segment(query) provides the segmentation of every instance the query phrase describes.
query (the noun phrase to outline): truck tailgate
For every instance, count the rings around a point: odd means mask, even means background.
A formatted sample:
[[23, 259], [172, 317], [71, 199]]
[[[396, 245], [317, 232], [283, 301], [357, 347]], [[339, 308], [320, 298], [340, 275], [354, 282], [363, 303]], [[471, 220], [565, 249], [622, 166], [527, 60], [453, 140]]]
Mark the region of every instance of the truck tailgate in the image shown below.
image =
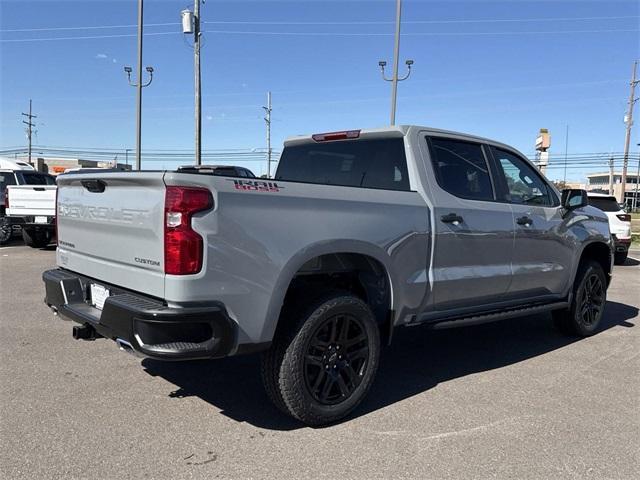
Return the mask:
[[9, 208], [6, 215], [13, 216], [55, 216], [55, 206], [56, 186], [48, 185], [37, 186], [25, 185], [19, 186], [8, 186], [7, 192], [9, 203]]
[[57, 211], [58, 233], [58, 247], [57, 258], [59, 266], [95, 279], [159, 297], [164, 295], [164, 201], [165, 195], [164, 172], [113, 172], [101, 173], [68, 174], [58, 177], [58, 206]]

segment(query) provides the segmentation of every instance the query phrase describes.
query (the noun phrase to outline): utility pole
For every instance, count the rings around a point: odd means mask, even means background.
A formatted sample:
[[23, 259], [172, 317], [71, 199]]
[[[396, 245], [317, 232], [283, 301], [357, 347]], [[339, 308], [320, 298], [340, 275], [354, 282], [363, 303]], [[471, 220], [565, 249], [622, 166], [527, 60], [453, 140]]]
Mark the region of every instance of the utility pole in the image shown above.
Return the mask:
[[194, 0], [194, 59], [195, 81], [195, 147], [196, 165], [201, 165], [201, 78], [200, 55], [200, 0]]
[[609, 168], [610, 172], [609, 177], [609, 195], [613, 195], [614, 193], [614, 159], [613, 155], [612, 155], [609, 160]]
[[628, 161], [631, 133], [633, 122], [633, 111], [634, 105], [637, 100], [635, 97], [635, 87], [640, 81], [636, 80], [637, 60], [633, 63], [632, 78], [630, 84], [630, 94], [628, 104], [628, 111], [625, 117], [626, 129], [623, 165], [621, 184], [621, 196], [620, 203], [625, 204], [625, 195]]
[[267, 178], [271, 178], [271, 158], [272, 154], [271, 141], [271, 113], [272, 111], [271, 94], [270, 90], [267, 95], [267, 106], [262, 108], [266, 111], [266, 117], [264, 117], [266, 124], [267, 153]]
[[[635, 213], [638, 204], [639, 196], [638, 198], [639, 193], [640, 175], [640, 158], [639, 156], [638, 162], [638, 166], [636, 178], [635, 193], [633, 200], [633, 210]], [[640, 147], [640, 143], [636, 145], [636, 146]]]
[[567, 163], [568, 161], [568, 150], [569, 130], [569, 126], [567, 123], [566, 127], [565, 140], [565, 149], [564, 170], [564, 175], [563, 182], [565, 185], [565, 189], [566, 187]]
[[132, 83], [131, 78], [132, 68], [125, 65], [124, 70], [127, 74], [129, 85], [137, 88], [136, 132], [136, 170], [141, 170], [141, 147], [142, 103], [142, 88], [149, 86], [153, 79], [153, 68], [147, 65], [146, 70], [149, 74], [150, 78], [146, 83], [142, 84], [143, 38], [143, 0], [138, 0], [138, 19], [137, 58], [137, 81]]
[[379, 65], [381, 70], [383, 80], [392, 82], [391, 108], [390, 121], [391, 126], [395, 124], [397, 97], [397, 83], [406, 79], [410, 76], [413, 60], [408, 60], [405, 62], [408, 68], [406, 75], [402, 78], [398, 78], [399, 55], [400, 45], [401, 13], [401, 0], [396, 0], [396, 23], [395, 34], [394, 57], [393, 74], [391, 78], [389, 79], [385, 77], [384, 69], [386, 65], [386, 61], [379, 61]]
[[21, 113], [28, 119], [21, 122], [27, 125], [28, 149], [28, 163], [31, 164], [32, 156], [32, 128], [36, 126], [32, 121], [33, 118], [37, 118], [37, 116], [32, 114], [32, 101], [30, 98], [29, 103], [29, 113]]
[[184, 34], [193, 34], [194, 40], [194, 85], [195, 107], [195, 161], [196, 165], [201, 165], [201, 69], [200, 54], [201, 40], [200, 7], [200, 2], [205, 0], [194, 0], [194, 12], [186, 9], [181, 12], [182, 22], [182, 29]]

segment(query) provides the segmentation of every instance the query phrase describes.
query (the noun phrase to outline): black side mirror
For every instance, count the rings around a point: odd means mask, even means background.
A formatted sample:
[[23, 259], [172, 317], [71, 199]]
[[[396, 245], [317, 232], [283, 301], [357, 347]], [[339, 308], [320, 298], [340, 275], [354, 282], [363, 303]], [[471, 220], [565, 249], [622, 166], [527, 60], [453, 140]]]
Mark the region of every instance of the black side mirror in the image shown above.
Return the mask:
[[563, 207], [567, 210], [571, 210], [583, 207], [588, 205], [588, 201], [587, 192], [581, 189], [566, 189], [562, 191], [561, 203]]

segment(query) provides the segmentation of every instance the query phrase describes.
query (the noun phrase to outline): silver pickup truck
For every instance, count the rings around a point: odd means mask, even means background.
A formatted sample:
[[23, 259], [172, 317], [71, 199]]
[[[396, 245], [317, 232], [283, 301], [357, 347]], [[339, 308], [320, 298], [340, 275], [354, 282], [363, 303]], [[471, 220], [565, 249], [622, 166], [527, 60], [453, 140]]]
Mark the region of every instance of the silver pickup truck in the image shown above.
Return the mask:
[[612, 241], [605, 213], [587, 205], [586, 192], [577, 189], [558, 192], [521, 153], [506, 145], [479, 137], [415, 126], [404, 126], [300, 136], [286, 141], [274, 180], [215, 176], [202, 169], [194, 172], [154, 171], [72, 174], [60, 176], [57, 203], [58, 234], [57, 269], [45, 271], [46, 303], [58, 314], [76, 321], [72, 335], [78, 339], [108, 338], [132, 353], [157, 359], [176, 360], [212, 358], [262, 351], [262, 377], [268, 395], [279, 408], [311, 426], [331, 423], [346, 416], [365, 397], [375, 377], [381, 346], [390, 342], [395, 327], [423, 324], [434, 329], [461, 326], [551, 311], [558, 328], [571, 335], [593, 335], [601, 319], [612, 269]]

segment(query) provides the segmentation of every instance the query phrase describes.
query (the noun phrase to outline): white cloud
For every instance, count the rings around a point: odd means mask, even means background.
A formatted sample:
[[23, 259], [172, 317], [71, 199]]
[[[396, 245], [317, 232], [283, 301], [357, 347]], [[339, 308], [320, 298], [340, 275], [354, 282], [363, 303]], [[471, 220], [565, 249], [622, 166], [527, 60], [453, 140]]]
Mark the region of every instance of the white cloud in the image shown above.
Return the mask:
[[113, 58], [112, 61], [112, 63], [115, 63], [113, 64], [117, 63], [117, 59]]
[[97, 59], [107, 59], [108, 57], [108, 55], [104, 53], [99, 53], [94, 57]]
[[213, 119], [213, 116], [209, 115], [207, 115], [206, 118], [209, 122], [210, 121]]

